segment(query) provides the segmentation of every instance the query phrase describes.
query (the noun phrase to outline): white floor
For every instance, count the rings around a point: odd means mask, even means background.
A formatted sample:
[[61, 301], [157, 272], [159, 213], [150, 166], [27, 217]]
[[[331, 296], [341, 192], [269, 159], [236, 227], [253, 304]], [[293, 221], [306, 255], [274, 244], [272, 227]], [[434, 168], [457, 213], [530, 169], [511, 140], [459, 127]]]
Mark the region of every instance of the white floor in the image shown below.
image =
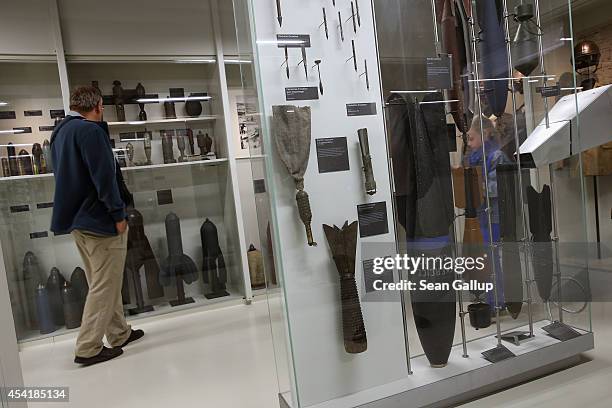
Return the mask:
[[146, 331], [146, 336], [140, 341], [126, 348], [124, 355], [114, 360], [95, 366], [81, 368], [72, 363], [74, 340], [70, 339], [48, 344], [27, 347], [20, 353], [26, 386], [70, 386], [70, 403], [29, 404], [39, 408], [77, 407], [82, 408], [159, 408], [222, 407], [259, 408], [278, 407], [278, 388], [275, 370], [267, 302], [259, 301], [249, 306], [243, 305], [170, 317], [137, 325]]
[[[139, 324], [148, 334], [143, 340], [126, 348], [124, 355], [114, 361], [87, 368], [79, 368], [72, 363], [73, 343], [71, 339], [25, 348], [21, 353], [26, 386], [69, 386], [71, 403], [36, 404], [35, 407], [72, 407], [153, 408], [174, 407], [269, 408], [278, 407], [277, 394], [279, 390], [274, 359], [268, 306], [266, 301], [258, 301], [249, 306], [244, 305], [165, 318]], [[468, 408], [492, 407], [501, 408], [584, 407], [595, 408], [612, 406], [612, 342], [605, 340], [612, 338], [612, 304], [593, 304], [594, 328], [596, 335], [596, 349], [586, 355], [591, 361], [463, 405]], [[286, 388], [282, 378], [281, 389]]]
[[461, 408], [553, 408], [574, 408], [578, 407], [591, 408], [610, 408], [612, 404], [612, 340], [612, 303], [603, 303], [599, 302], [592, 305], [593, 319], [593, 330], [595, 334], [595, 350], [584, 354], [586, 361], [582, 364], [567, 369], [529, 382], [469, 403], [462, 405]]

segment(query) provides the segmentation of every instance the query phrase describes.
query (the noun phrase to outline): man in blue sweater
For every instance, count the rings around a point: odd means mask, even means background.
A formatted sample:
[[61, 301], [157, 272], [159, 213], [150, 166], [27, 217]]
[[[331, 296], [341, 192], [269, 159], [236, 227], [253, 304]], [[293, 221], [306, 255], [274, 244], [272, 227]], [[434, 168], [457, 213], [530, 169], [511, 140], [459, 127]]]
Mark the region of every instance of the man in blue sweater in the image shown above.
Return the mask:
[[[116, 174], [116, 163], [112, 150], [109, 136], [104, 129], [102, 96], [96, 88], [87, 86], [74, 89], [70, 99], [70, 112], [63, 121], [56, 126], [51, 138], [51, 151], [55, 180], [55, 194], [51, 230], [57, 234], [72, 234], [84, 264], [89, 290], [84, 309], [81, 328], [77, 339], [74, 362], [78, 364], [89, 365], [109, 360], [123, 354], [122, 347], [144, 335], [143, 330], [132, 330], [125, 320], [121, 296], [122, 280], [128, 240], [125, 203], [122, 198]], [[104, 334], [112, 347], [108, 348], [103, 345]]]

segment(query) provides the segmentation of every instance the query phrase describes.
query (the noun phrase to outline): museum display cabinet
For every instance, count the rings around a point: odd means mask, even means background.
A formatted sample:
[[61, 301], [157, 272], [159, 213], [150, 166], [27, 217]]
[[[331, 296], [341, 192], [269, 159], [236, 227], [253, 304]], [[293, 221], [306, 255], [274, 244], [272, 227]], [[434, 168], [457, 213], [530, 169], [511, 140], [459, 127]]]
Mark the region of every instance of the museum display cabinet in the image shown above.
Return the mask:
[[[245, 49], [255, 48], [254, 69], [259, 98], [266, 178], [272, 218], [275, 268], [281, 288], [279, 295], [269, 298], [279, 379], [281, 407], [404, 406], [452, 405], [458, 401], [577, 362], [578, 354], [592, 348], [590, 264], [593, 256], [592, 193], [582, 170], [589, 167], [583, 152], [606, 143], [610, 110], [607, 87], [588, 89], [578, 78], [572, 14], [579, 5], [553, 0], [482, 1], [458, 0], [369, 1], [341, 0], [316, 2], [244, 0], [234, 7], [250, 17], [251, 38]], [[377, 291], [374, 283], [396, 283], [416, 279], [405, 271], [394, 269], [374, 273], [374, 260], [401, 254], [442, 258], [483, 257], [483, 269], [470, 273], [439, 267], [418, 271], [417, 278], [424, 277], [440, 286], [420, 291]]]
[[[420, 406], [451, 404], [573, 364], [595, 343], [589, 314], [594, 296], [593, 271], [610, 271], [609, 176], [606, 172], [611, 112], [609, 83], [595, 75], [601, 56], [594, 44], [601, 32], [576, 31], [576, 24], [592, 19], [593, 0], [325, 0], [305, 2], [285, 0], [83, 2], [48, 0], [24, 1], [4, 9], [0, 19], [0, 156], [4, 178], [0, 178], [2, 275], [0, 279], [0, 318], [15, 323], [0, 335], [1, 360], [13, 375], [6, 383], [19, 384], [19, 348], [75, 330], [87, 288], [71, 238], [49, 232], [54, 186], [47, 141], [57, 120], [66, 115], [70, 88], [80, 84], [97, 86], [103, 95], [110, 139], [136, 206], [129, 216], [133, 238], [126, 263], [123, 295], [126, 313], [134, 318], [199, 307], [219, 307], [266, 294], [275, 353], [281, 407]], [[394, 268], [375, 272], [375, 260], [397, 256], [482, 259], [478, 272], [436, 266], [412, 273]], [[378, 290], [378, 285], [421, 280], [436, 284], [423, 290]], [[20, 24], [27, 14], [32, 24]]]
[[[69, 91], [80, 84], [97, 86], [103, 96], [111, 143], [129, 190], [134, 194], [135, 208], [129, 212], [130, 240], [122, 293], [126, 314], [132, 318], [153, 316], [194, 307], [218, 307], [223, 304], [250, 303], [254, 295], [263, 294], [276, 278], [271, 270], [264, 268], [264, 259], [270, 254], [265, 224], [259, 224], [256, 214], [258, 203], [266, 202], [261, 160], [257, 113], [248, 95], [253, 81], [247, 74], [253, 55], [239, 55], [232, 2], [185, 1], [166, 9], [162, 2], [114, 2], [92, 3], [44, 1], [27, 1], [8, 7], [1, 17], [3, 42], [0, 47], [0, 153], [4, 171], [0, 179], [2, 267], [6, 277], [16, 336], [19, 343], [58, 336], [78, 328], [87, 289], [80, 258], [69, 235], [55, 235], [49, 230], [54, 194], [53, 166], [49, 154], [49, 141], [55, 125], [68, 113]], [[27, 24], [22, 23], [25, 15], [31, 16]]]

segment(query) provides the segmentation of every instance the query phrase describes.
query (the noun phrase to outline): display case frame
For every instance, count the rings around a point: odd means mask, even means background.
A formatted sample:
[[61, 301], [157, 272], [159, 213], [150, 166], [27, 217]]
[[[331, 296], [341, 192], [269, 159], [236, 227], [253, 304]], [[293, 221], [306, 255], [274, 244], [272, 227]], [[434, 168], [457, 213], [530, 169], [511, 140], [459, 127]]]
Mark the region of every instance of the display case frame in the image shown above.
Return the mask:
[[[313, 113], [313, 139], [344, 133], [339, 129], [354, 119], [330, 108], [328, 95], [292, 99], [286, 91], [292, 87], [316, 87], [316, 75], [303, 77], [300, 54], [283, 54], [284, 39], [295, 33], [294, 38], [302, 39], [310, 35], [306, 51], [313, 58], [333, 59], [345, 51], [346, 55], [338, 65], [327, 65], [326, 77], [336, 78], [331, 86], [341, 89], [333, 93], [336, 105], [342, 105], [344, 96], [358, 94], [359, 82], [351, 75], [353, 55], [347, 47], [353, 37], [362, 43], [373, 40], [371, 46], [378, 51], [369, 75], [376, 102], [385, 103], [387, 93], [397, 89], [416, 90], [399, 92], [425, 94], [433, 90], [422, 80], [425, 69], [424, 58], [441, 54], [442, 30], [436, 22], [436, 6], [446, 1], [422, 1], [416, 22], [407, 29], [419, 44], [431, 40], [432, 54], [413, 56], [380, 55], [381, 50], [395, 51], [400, 42], [408, 48], [412, 37], [402, 37], [402, 31], [387, 28], [401, 26], [401, 15], [409, 19], [414, 9], [399, 2], [359, 2], [361, 21], [358, 25], [354, 1], [340, 1], [320, 6], [300, 4], [286, 0], [280, 6], [271, 1], [262, 2], [246, 1], [251, 20], [257, 84], [261, 92], [260, 106], [265, 149], [271, 153], [265, 156], [275, 238], [276, 266], [281, 284], [280, 297], [269, 297], [270, 305], [280, 304], [280, 326], [274, 334], [277, 364], [286, 376], [281, 382], [280, 402], [283, 407], [306, 407], [401, 406], [408, 401], [416, 406], [455, 403], [515, 382], [528, 379], [577, 362], [580, 353], [594, 348], [589, 304], [577, 318], [566, 320], [567, 327], [579, 332], [581, 336], [562, 342], [548, 335], [543, 326], [564, 320], [559, 304], [548, 308], [539, 297], [533, 263], [538, 257], [539, 243], [531, 242], [535, 231], [530, 227], [524, 181], [543, 177], [534, 186], [540, 191], [544, 183], [544, 170], [534, 170], [522, 165], [512, 173], [516, 186], [516, 228], [520, 231], [510, 242], [521, 266], [516, 275], [518, 294], [515, 302], [522, 305], [521, 319], [513, 321], [496, 302], [492, 307], [494, 323], [486, 330], [474, 331], [458, 323], [447, 368], [430, 368], [428, 359], [413, 342], [415, 338], [409, 295], [403, 303], [396, 302], [399, 323], [404, 329], [395, 356], [404, 360], [405, 375], [393, 381], [375, 380], [362, 382], [367, 376], [363, 370], [378, 372], [374, 364], [369, 364], [367, 356], [342, 354], [340, 304], [330, 298], [320, 299], [339, 288], [329, 280], [336, 270], [321, 261], [321, 247], [311, 248], [301, 245], [304, 236], [292, 202], [293, 186], [284, 175], [283, 158], [275, 151], [276, 137], [271, 105], [285, 104], [310, 107]], [[321, 200], [321, 193], [334, 194], [334, 208], [315, 206], [312, 213], [313, 233], [322, 237], [319, 226], [342, 208], [345, 219], [352, 213], [342, 206], [358, 203], [347, 194], [336, 194], [345, 184], [352, 185], [359, 176], [351, 165], [352, 180], [338, 178], [325, 183], [320, 158], [312, 147], [306, 179], [311, 181], [310, 202]], [[537, 25], [549, 29], [556, 48], [571, 49], [571, 7], [541, 0], [535, 2], [538, 8]], [[516, 25], [510, 26], [510, 6], [504, 0], [500, 23], [503, 46], [511, 56]], [[363, 242], [357, 253], [357, 285], [365, 316], [375, 307], [367, 299], [360, 262], [367, 247]], [[524, 140], [519, 138], [516, 118], [518, 90], [513, 90], [506, 101], [510, 115], [511, 136], [517, 149]], [[553, 276], [561, 280], [568, 272], [557, 259], [559, 234], [552, 231], [549, 238], [553, 249]], [[461, 243], [464, 229], [463, 210], [456, 205], [453, 226], [456, 242]], [[484, 176], [484, 214], [491, 226], [492, 199]], [[470, 83], [508, 81], [508, 88], [520, 85], [510, 78], [494, 78], [482, 73]], [[577, 205], [584, 209], [584, 185], [579, 177], [572, 192]], [[406, 65], [419, 63], [420, 78], [402, 83], [400, 78], [411, 70]], [[586, 242], [586, 222], [582, 212], [577, 222], [577, 242]], [[482, 245], [482, 249], [495, 259], [504, 244], [500, 241]], [[487, 361], [481, 352], [507, 350], [503, 358]], [[559, 191], [554, 191], [551, 217], [558, 218]], [[540, 19], [539, 10], [543, 3], [547, 18], [564, 19], [563, 24]], [[447, 123], [454, 126], [448, 95], [445, 91]], [[471, 19], [469, 27], [472, 39], [483, 30]], [[500, 335], [516, 331], [523, 332], [507, 343]], [[459, 298], [461, 319], [467, 319], [467, 305]], [[375, 15], [374, 39], [365, 34]], [[346, 92], [338, 81], [353, 84], [355, 93]], [[388, 166], [389, 153], [372, 155]], [[377, 119], [383, 123], [388, 111], [387, 107], [377, 112]], [[504, 58], [502, 66], [515, 68], [511, 58]], [[306, 295], [311, 285], [320, 291], [311, 297]], [[532, 82], [540, 73], [523, 80], [535, 89]], [[547, 56], [555, 63], [559, 59], [546, 48]], [[529, 114], [541, 115], [544, 110], [531, 108]], [[494, 265], [492, 276], [500, 278], [499, 267]], [[330, 44], [336, 47], [336, 56], [328, 54]], [[396, 76], [391, 85], [384, 82], [395, 72]], [[543, 55], [541, 40], [535, 55]], [[374, 324], [371, 317], [365, 317], [366, 326]], [[432, 21], [425, 35], [418, 30], [428, 25]], [[337, 318], [318, 316], [326, 311]], [[474, 116], [482, 115], [484, 107], [480, 106]], [[480, 47], [475, 39], [468, 46]], [[572, 71], [569, 55], [565, 64]], [[548, 67], [548, 58], [538, 63]], [[588, 268], [587, 259], [581, 258], [581, 263]], [[393, 171], [390, 180], [399, 176]], [[373, 341], [373, 354], [378, 353]], [[468, 292], [460, 294], [467, 300]], [[391, 130], [386, 123], [387, 136]], [[386, 43], [381, 38], [394, 40]]]

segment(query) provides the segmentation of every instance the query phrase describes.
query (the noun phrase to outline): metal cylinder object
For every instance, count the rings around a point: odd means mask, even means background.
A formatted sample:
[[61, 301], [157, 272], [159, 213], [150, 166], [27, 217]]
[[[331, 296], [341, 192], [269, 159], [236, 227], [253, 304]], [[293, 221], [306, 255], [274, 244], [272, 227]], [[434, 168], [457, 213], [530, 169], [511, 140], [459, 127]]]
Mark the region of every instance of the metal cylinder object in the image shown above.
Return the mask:
[[39, 143], [35, 143], [32, 147], [33, 163], [33, 174], [42, 174], [46, 173], [46, 166], [43, 166], [44, 162], [44, 159], [42, 147]]
[[365, 178], [365, 190], [368, 195], [372, 195], [376, 193], [376, 182], [374, 176], [372, 164], [372, 159], [370, 153], [369, 143], [368, 136], [368, 132], [367, 128], [363, 128], [358, 130], [358, 135], [363, 165], [363, 169]]
[[70, 283], [65, 281], [61, 291], [62, 297], [64, 318], [66, 327], [68, 329], [72, 329], [80, 327], [82, 319], [82, 314], [81, 303], [76, 293]]
[[173, 142], [173, 137], [171, 132], [163, 131], [161, 132], [162, 142], [162, 152], [163, 156], [164, 164], [172, 163], [176, 163], [176, 160], [174, 159]]

